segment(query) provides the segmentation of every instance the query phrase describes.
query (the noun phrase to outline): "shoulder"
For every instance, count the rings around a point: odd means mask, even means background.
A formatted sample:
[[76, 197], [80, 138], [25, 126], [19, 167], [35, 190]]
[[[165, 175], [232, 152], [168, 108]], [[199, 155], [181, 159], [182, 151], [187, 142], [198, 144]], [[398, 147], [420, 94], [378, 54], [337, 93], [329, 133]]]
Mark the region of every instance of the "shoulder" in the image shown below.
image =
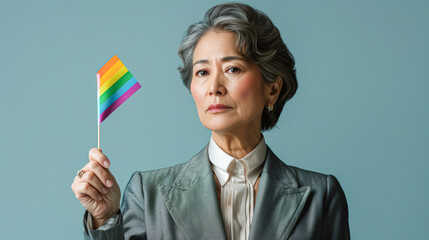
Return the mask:
[[284, 164], [287, 166], [287, 167], [297, 179], [299, 179], [303, 181], [319, 181], [323, 179], [325, 179], [330, 175], [323, 173], [314, 171], [306, 169], [305, 169], [283, 163]]
[[[317, 172], [304, 169], [293, 166], [285, 165], [294, 176], [297, 183], [298, 187], [310, 186], [313, 200], [317, 200], [315, 201], [323, 204], [325, 208], [329, 208], [329, 206], [337, 206], [337, 208], [344, 212], [347, 212], [347, 201], [343, 190], [338, 180], [334, 175]], [[334, 211], [332, 208], [328, 211]]]
[[306, 169], [303, 169], [295, 166], [287, 165], [285, 164], [297, 181], [298, 185], [326, 185], [328, 178], [334, 177], [332, 175], [314, 171]]
[[333, 175], [305, 169], [290, 165], [287, 164], [280, 160], [270, 149], [271, 159], [275, 162], [270, 164], [271, 166], [279, 169], [283, 169], [280, 174], [284, 176], [291, 175], [298, 188], [306, 186], [310, 186], [313, 191], [321, 192], [326, 194], [332, 192], [342, 192], [341, 187], [336, 177]]
[[[207, 167], [208, 165], [207, 148], [207, 144], [203, 149], [185, 162], [179, 164], [164, 168], [154, 170], [144, 171], [135, 171], [132, 175], [130, 180], [128, 184], [135, 184], [144, 186], [172, 186], [173, 183], [179, 179], [183, 178], [185, 174], [200, 176], [204, 175], [205, 170], [203, 166]], [[205, 163], [204, 160], [207, 160]]]
[[338, 180], [334, 175], [317, 172], [308, 170], [293, 166], [287, 165], [282, 162], [281, 163], [293, 177], [296, 182], [297, 188], [306, 187], [310, 187], [310, 195], [311, 202], [316, 203], [311, 205], [316, 208], [323, 206], [324, 211], [328, 214], [341, 214], [345, 216], [348, 214], [346, 197], [342, 188]]
[[132, 175], [130, 179], [129, 184], [136, 184], [138, 183], [142, 185], [152, 184], [163, 185], [171, 185], [171, 184], [177, 177], [180, 172], [183, 168], [186, 163], [182, 163], [176, 165], [164, 168], [154, 170], [144, 171], [135, 171]]
[[308, 231], [308, 226], [320, 226], [320, 233], [323, 239], [350, 239], [350, 236], [348, 222], [348, 207], [345, 195], [336, 177], [332, 175], [308, 170], [285, 164], [285, 163], [276, 157], [272, 157], [273, 162], [277, 162], [271, 165], [283, 170], [275, 170], [270, 172], [277, 172], [280, 179], [288, 179], [289, 182], [293, 182], [295, 187], [299, 189], [307, 189], [308, 193], [305, 210], [301, 217], [302, 222], [301, 226], [305, 226], [302, 231]]
[[300, 168], [293, 166], [287, 166], [295, 177], [299, 187], [304, 186], [311, 186], [313, 190], [321, 190], [328, 194], [334, 192], [343, 192], [341, 186], [339, 182], [335, 176], [331, 174], [327, 174], [313, 171]]

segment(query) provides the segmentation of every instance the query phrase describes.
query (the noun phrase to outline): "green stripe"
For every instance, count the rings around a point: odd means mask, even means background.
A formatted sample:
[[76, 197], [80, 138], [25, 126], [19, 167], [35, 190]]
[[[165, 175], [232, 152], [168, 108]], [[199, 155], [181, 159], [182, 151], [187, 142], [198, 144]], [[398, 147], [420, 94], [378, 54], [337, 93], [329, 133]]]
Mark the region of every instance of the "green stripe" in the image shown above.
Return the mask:
[[108, 89], [101, 95], [100, 100], [100, 105], [102, 104], [119, 89], [128, 81], [134, 76], [128, 71], [127, 73], [126, 73], [119, 79]]

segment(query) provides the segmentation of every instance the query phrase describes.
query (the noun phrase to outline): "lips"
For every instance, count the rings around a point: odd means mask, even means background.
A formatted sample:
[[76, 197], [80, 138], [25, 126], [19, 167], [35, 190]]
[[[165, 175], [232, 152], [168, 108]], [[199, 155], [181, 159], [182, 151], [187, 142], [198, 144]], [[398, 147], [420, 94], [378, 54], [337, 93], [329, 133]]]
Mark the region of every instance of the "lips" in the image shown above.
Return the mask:
[[207, 110], [213, 112], [217, 111], [221, 111], [226, 110], [232, 108], [226, 105], [220, 104], [213, 104], [209, 106]]

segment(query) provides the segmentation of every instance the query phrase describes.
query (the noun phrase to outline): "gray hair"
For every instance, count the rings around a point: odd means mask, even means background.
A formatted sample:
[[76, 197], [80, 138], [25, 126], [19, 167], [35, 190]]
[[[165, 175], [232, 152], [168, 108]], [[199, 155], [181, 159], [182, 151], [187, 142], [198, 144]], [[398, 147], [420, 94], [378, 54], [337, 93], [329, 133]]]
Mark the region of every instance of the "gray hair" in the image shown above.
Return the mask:
[[225, 3], [213, 7], [208, 10], [205, 15], [204, 20], [191, 25], [187, 31], [178, 50], [178, 54], [184, 64], [178, 68], [184, 85], [190, 90], [193, 72], [193, 58], [194, 50], [199, 40], [204, 34], [210, 30], [224, 30], [234, 33], [236, 51], [247, 60], [255, 63], [259, 65], [263, 79], [267, 82], [275, 82], [279, 76], [283, 81], [282, 88], [278, 99], [274, 105], [274, 109], [271, 112], [264, 108], [262, 116], [261, 131], [268, 130], [272, 128], [276, 125], [285, 103], [292, 98], [296, 91], [298, 86], [296, 78], [295, 63], [294, 58], [287, 48], [280, 35], [279, 31], [273, 24], [266, 14], [262, 12], [242, 3]]

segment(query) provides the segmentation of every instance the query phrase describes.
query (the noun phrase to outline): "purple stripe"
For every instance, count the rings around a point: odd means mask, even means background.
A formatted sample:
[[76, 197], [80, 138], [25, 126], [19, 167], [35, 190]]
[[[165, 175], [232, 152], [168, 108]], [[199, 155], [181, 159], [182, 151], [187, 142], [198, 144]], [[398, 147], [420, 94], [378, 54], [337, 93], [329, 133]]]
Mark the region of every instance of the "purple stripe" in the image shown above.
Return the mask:
[[131, 96], [142, 86], [137, 82], [126, 92], [119, 98], [110, 106], [104, 111], [100, 114], [99, 123], [101, 123], [105, 119], [115, 110]]

